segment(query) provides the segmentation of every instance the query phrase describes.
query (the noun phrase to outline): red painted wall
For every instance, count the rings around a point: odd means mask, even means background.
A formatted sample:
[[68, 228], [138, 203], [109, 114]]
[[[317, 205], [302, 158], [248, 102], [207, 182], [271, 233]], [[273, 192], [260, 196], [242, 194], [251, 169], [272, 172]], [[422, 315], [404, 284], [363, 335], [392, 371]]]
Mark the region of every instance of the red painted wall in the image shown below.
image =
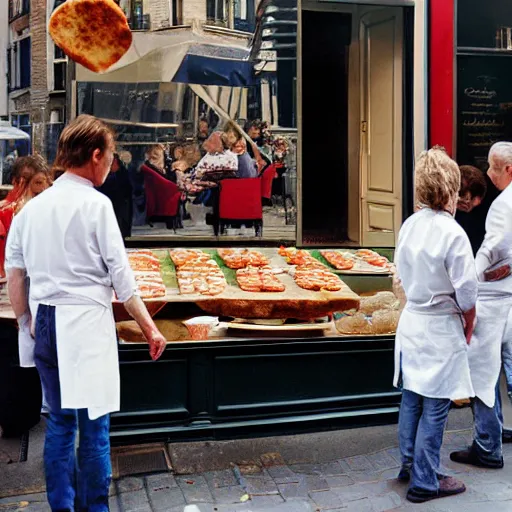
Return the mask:
[[455, 0], [430, 0], [429, 41], [429, 146], [441, 145], [452, 155], [454, 148], [454, 79], [455, 45]]

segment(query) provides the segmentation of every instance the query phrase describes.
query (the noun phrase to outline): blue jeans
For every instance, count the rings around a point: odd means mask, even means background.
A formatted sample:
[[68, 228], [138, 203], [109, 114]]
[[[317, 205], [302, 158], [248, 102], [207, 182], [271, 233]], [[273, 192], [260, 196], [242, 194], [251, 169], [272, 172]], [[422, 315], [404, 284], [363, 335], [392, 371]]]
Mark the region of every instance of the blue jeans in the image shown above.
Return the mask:
[[502, 363], [504, 372], [506, 377], [508, 395], [512, 400], [512, 340], [502, 343]]
[[[50, 411], [47, 427], [44, 451], [44, 461], [48, 500], [52, 511], [64, 511], [85, 510], [92, 512], [108, 512], [108, 498], [111, 474], [109, 427], [110, 423], [108, 414], [95, 420], [90, 420], [86, 409], [75, 410], [61, 409], [59, 371], [57, 355], [55, 320], [55, 306], [39, 305], [36, 319], [35, 354], [36, 366], [39, 372]], [[75, 454], [75, 439], [79, 431], [79, 439], [78, 458]]]
[[496, 388], [496, 398], [494, 407], [488, 408], [477, 396], [473, 402], [474, 428], [474, 440], [473, 447], [478, 457], [482, 462], [490, 464], [502, 461], [502, 433], [503, 419], [501, 405], [501, 399], [499, 385], [499, 379]]
[[410, 492], [423, 495], [437, 494], [439, 489], [439, 479], [440, 453], [444, 431], [450, 407], [450, 399], [441, 399], [427, 398], [408, 390], [404, 389], [399, 414], [399, 440], [403, 467], [412, 469], [411, 476]]
[[[44, 452], [44, 461], [48, 501], [53, 511], [64, 511], [85, 510], [89, 512], [108, 512], [109, 487], [111, 480], [110, 442], [109, 437], [109, 416], [105, 415], [95, 420], [89, 420], [87, 409], [75, 410], [61, 409], [58, 413], [51, 412], [48, 419]], [[75, 455], [75, 440], [77, 431], [79, 431], [79, 445], [77, 457]]]

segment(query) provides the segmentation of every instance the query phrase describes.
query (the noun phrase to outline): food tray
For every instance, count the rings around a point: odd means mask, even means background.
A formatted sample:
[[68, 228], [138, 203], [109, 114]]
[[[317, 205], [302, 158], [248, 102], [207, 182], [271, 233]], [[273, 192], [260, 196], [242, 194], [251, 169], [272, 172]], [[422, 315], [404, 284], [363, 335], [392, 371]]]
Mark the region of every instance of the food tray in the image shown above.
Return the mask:
[[[346, 270], [341, 270], [337, 269], [324, 258], [319, 250], [311, 250], [310, 252], [312, 256], [328, 267], [330, 271], [336, 274], [347, 275], [391, 275], [390, 267], [378, 267], [367, 263], [358, 259], [352, 269]], [[355, 254], [356, 250], [348, 249], [333, 249], [337, 252]]]
[[221, 326], [231, 330], [253, 331], [280, 332], [289, 332], [312, 331], [324, 331], [333, 329], [333, 322], [315, 323], [302, 323], [278, 325], [265, 325], [248, 323], [232, 322], [221, 322]]
[[[359, 304], [359, 296], [346, 285], [339, 292], [313, 291], [300, 288], [295, 282], [292, 276], [295, 267], [287, 264], [285, 258], [279, 255], [277, 248], [253, 248], [263, 253], [269, 260], [270, 264], [279, 273], [278, 277], [286, 286], [285, 292], [247, 292], [240, 289], [236, 281], [236, 271], [228, 268], [219, 257], [216, 249], [198, 249], [210, 254], [218, 263], [226, 278], [227, 287], [221, 294], [213, 296], [195, 294], [180, 294], [175, 268], [170, 257], [168, 248], [159, 248], [152, 251], [160, 258], [162, 276], [166, 289], [166, 296], [144, 299], [152, 316], [156, 315], [167, 303], [195, 303], [207, 314], [240, 318], [267, 318], [271, 319], [286, 318], [308, 319], [321, 317], [337, 311], [341, 311], [357, 308]], [[321, 256], [319, 250], [309, 250], [312, 256], [324, 264], [333, 274], [347, 274], [347, 279], [350, 283], [349, 273], [353, 279], [357, 275], [389, 276], [389, 269], [381, 269], [374, 267], [368, 270], [358, 269], [347, 271], [336, 270]], [[121, 303], [113, 301], [116, 320], [121, 321], [129, 318]], [[0, 305], [0, 317], [9, 318], [14, 317], [8, 301], [5, 305]]]

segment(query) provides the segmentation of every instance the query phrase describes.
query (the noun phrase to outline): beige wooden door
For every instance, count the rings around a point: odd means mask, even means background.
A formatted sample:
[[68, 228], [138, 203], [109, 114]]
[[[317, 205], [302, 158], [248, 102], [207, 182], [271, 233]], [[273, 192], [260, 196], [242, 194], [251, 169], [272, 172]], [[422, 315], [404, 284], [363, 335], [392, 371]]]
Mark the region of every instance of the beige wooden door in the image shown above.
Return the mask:
[[361, 246], [374, 246], [393, 247], [400, 227], [402, 216], [402, 88], [403, 38], [402, 11], [398, 8], [385, 8], [362, 13], [360, 19], [361, 99], [361, 216]]

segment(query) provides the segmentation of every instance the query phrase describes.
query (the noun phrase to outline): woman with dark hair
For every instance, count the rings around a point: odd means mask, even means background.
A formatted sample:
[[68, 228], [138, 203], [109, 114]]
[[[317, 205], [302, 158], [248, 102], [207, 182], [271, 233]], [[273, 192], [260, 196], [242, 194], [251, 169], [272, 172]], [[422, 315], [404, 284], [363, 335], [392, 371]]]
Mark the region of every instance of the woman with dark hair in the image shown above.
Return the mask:
[[487, 213], [491, 205], [498, 195], [498, 191], [484, 171], [473, 166], [467, 165], [460, 166], [461, 176], [461, 188], [457, 205], [456, 221], [463, 227], [470, 240], [473, 252], [476, 255], [485, 237], [485, 225]]
[[266, 124], [259, 120], [254, 120], [246, 123], [245, 127], [245, 131], [252, 141], [252, 144], [248, 144], [247, 151], [252, 158], [256, 160], [260, 173], [269, 165], [273, 162], [270, 154], [266, 154], [266, 151], [264, 141], [263, 131]]
[[458, 210], [468, 213], [480, 205], [485, 197], [487, 190], [487, 184], [485, 178], [485, 174], [476, 167], [468, 165], [460, 165], [461, 179], [461, 187], [459, 193], [459, 197], [457, 205]]

